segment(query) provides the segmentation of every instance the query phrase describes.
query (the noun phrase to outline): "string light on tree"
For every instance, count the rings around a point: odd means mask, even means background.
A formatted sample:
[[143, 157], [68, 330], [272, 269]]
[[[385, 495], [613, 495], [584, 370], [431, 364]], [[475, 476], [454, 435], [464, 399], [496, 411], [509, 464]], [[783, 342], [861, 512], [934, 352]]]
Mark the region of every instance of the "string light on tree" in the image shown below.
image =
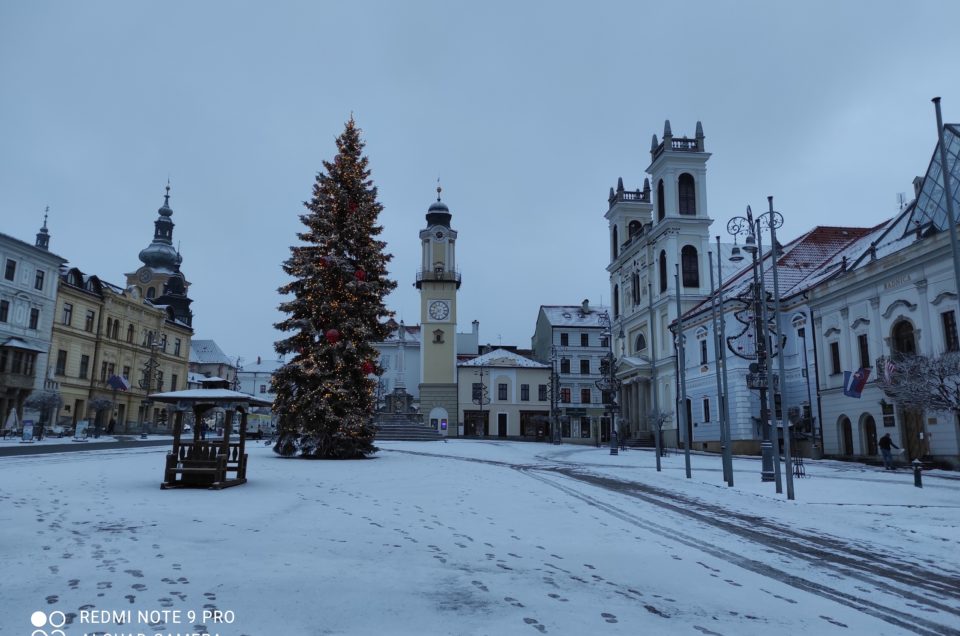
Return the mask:
[[391, 315], [383, 301], [397, 283], [388, 279], [386, 266], [392, 256], [384, 252], [385, 243], [376, 238], [383, 230], [376, 222], [382, 208], [377, 199], [359, 131], [351, 117], [337, 141], [338, 152], [332, 161], [325, 161], [313, 185], [313, 195], [300, 218], [305, 226], [283, 267], [292, 280], [278, 290], [287, 298], [279, 306], [287, 317], [275, 326], [288, 335], [275, 344], [279, 354], [293, 354], [293, 358], [274, 375], [273, 387], [280, 434], [274, 450], [282, 455], [312, 458], [362, 458], [376, 451], [371, 417], [374, 406], [375, 381], [368, 377], [376, 370], [374, 342], [385, 339], [389, 333], [384, 320]]

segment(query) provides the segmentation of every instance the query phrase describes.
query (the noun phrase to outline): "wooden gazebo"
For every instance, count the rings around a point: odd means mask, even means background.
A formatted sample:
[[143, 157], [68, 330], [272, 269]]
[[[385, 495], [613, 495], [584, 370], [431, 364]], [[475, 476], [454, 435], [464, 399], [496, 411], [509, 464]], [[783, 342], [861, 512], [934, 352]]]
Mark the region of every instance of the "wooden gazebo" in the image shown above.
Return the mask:
[[[149, 396], [149, 400], [175, 405], [174, 431], [172, 451], [167, 454], [165, 461], [164, 480], [160, 488], [198, 487], [212, 489], [219, 489], [246, 483], [247, 456], [245, 449], [247, 416], [251, 406], [269, 406], [270, 402], [242, 393], [225, 388], [205, 388], [153, 394]], [[223, 438], [202, 439], [201, 431], [204, 413], [215, 408], [223, 408], [226, 412]], [[184, 413], [189, 410], [194, 413], [193, 437], [190, 441], [182, 440]], [[233, 419], [236, 412], [240, 412], [240, 428], [238, 441], [231, 440]]]

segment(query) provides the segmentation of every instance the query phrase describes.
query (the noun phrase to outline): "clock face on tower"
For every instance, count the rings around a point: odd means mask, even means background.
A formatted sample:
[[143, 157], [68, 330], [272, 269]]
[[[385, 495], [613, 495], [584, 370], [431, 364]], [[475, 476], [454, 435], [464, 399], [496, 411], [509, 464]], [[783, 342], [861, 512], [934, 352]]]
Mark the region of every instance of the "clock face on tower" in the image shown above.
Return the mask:
[[152, 273], [150, 269], [146, 267], [144, 267], [139, 270], [138, 275], [138, 279], [143, 283], [148, 283], [152, 278]]
[[447, 302], [438, 300], [430, 303], [428, 311], [429, 311], [429, 316], [434, 320], [441, 321], [447, 318], [450, 310]]

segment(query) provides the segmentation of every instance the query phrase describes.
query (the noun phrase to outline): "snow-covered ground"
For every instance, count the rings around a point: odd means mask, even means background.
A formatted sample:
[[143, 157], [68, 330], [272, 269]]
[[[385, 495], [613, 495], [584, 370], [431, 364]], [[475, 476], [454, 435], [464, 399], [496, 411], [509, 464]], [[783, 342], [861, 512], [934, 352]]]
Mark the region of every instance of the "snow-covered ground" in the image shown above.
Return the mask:
[[231, 636], [342, 634], [772, 634], [960, 634], [960, 482], [956, 473], [925, 472], [923, 489], [914, 488], [911, 474], [830, 461], [807, 462], [808, 478], [796, 480], [796, 501], [789, 501], [760, 479], [757, 459], [735, 458], [735, 489], [723, 486], [716, 456], [692, 455], [693, 479], [685, 480], [683, 455], [664, 457], [662, 473], [655, 472], [653, 453], [633, 450], [611, 457], [607, 449], [512, 442], [454, 440], [447, 443], [384, 442], [374, 460], [329, 462], [280, 459], [262, 444], [250, 445], [249, 483], [221, 491], [160, 489], [165, 448], [88, 451], [0, 458], [0, 634], [32, 634], [31, 615], [43, 611], [67, 634], [183, 634], [201, 632]]

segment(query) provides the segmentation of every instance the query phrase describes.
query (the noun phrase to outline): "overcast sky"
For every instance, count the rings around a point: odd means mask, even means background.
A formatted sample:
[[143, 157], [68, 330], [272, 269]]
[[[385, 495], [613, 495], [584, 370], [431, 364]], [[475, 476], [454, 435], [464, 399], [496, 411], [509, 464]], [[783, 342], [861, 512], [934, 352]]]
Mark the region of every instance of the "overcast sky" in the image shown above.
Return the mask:
[[0, 231], [31, 242], [49, 205], [51, 249], [79, 268], [117, 284], [139, 267], [138, 252], [150, 242], [166, 179], [171, 178], [175, 231], [193, 299], [195, 338], [215, 339], [231, 357], [272, 357], [282, 261], [288, 257], [315, 174], [335, 152], [334, 140], [352, 112], [364, 133], [372, 174], [385, 209], [381, 219], [398, 286], [387, 302], [408, 324], [420, 321], [414, 278], [421, 257], [418, 236], [439, 175], [458, 240], [460, 330], [479, 319], [482, 341], [529, 346], [539, 305], [609, 301], [606, 193], [621, 175], [628, 190], [642, 185], [652, 134], [661, 135], [667, 118], [676, 136], [691, 135], [702, 120], [708, 152], [708, 208], [716, 235], [748, 204], [763, 210], [770, 194], [787, 221], [779, 235], [787, 240], [818, 224], [874, 225], [897, 212], [897, 192], [912, 193], [911, 179], [925, 171], [937, 141], [932, 96], [942, 96], [945, 120], [960, 122], [960, 2], [517, 2], [55, 2], [6, 0], [0, 7]]

